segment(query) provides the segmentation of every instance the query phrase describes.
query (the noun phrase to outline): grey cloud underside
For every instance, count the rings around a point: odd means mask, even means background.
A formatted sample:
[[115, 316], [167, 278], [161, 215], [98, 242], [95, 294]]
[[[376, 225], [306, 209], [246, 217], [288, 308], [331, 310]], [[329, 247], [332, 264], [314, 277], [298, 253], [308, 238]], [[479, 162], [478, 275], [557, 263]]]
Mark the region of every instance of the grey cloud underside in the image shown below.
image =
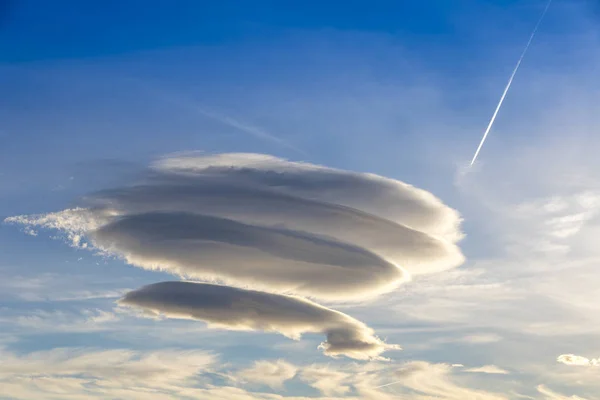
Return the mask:
[[429, 193], [400, 182], [370, 174], [361, 174], [283, 160], [263, 155], [241, 154], [227, 154], [214, 156], [176, 157], [166, 158], [149, 170], [144, 183], [102, 191], [87, 198], [89, 208], [30, 217], [25, 216], [12, 218], [13, 222], [64, 230], [74, 242], [86, 236], [100, 249], [126, 258], [130, 263], [147, 268], [156, 268], [208, 280], [247, 285], [261, 283], [262, 290], [287, 291], [324, 298], [356, 298], [384, 293], [407, 278], [403, 271], [416, 275], [441, 271], [461, 264], [464, 258], [455, 242], [461, 235], [457, 225], [460, 220], [458, 214]]
[[402, 270], [371, 252], [356, 246], [296, 231], [249, 225], [222, 218], [179, 212], [164, 212], [130, 215], [122, 217], [90, 234], [96, 246], [125, 257], [130, 263], [148, 268], [160, 268], [198, 279], [211, 279], [218, 277], [227, 282], [239, 285], [249, 284], [255, 288], [284, 291], [331, 298], [343, 298], [353, 294], [376, 293], [387, 286], [395, 284], [405, 278]]
[[454, 244], [408, 227], [347, 206], [302, 198], [237, 182], [232, 182], [213, 176], [196, 176], [192, 178], [180, 177], [154, 183], [107, 191], [98, 194], [90, 201], [97, 210], [113, 210], [123, 215], [134, 213], [165, 212], [186, 212], [231, 219], [247, 224], [277, 227], [306, 232], [319, 236], [353, 244], [370, 250], [407, 270], [412, 274], [438, 272], [461, 264], [464, 259], [458, 247]]
[[137, 307], [174, 318], [189, 318], [203, 321], [212, 326], [236, 330], [256, 330], [281, 333], [289, 337], [298, 338], [305, 333], [321, 333], [326, 335], [327, 340], [320, 345], [324, 353], [331, 356], [342, 355], [357, 359], [378, 358], [383, 351], [399, 347], [386, 344], [373, 335], [373, 331], [361, 322], [345, 314], [332, 310], [298, 297], [275, 294], [211, 284], [178, 281], [153, 284], [128, 293], [119, 301], [123, 305]]

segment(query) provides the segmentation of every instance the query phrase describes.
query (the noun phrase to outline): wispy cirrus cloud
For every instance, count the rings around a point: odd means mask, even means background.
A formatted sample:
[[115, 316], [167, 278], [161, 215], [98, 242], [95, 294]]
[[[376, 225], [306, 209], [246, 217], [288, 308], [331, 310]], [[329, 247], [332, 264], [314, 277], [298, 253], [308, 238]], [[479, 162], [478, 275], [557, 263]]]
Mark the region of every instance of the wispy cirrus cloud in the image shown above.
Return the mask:
[[[180, 399], [299, 400], [305, 397], [284, 394], [287, 383], [315, 388], [321, 393], [310, 397], [319, 400], [395, 399], [399, 397], [415, 400], [437, 399], [446, 400], [470, 399], [491, 400], [505, 400], [504, 396], [488, 391], [472, 388], [467, 383], [459, 381], [449, 365], [414, 361], [401, 364], [393, 363], [346, 363], [341, 365], [319, 364], [300, 365], [281, 360], [258, 360], [248, 367], [241, 367], [221, 362], [221, 356], [207, 351], [199, 350], [171, 349], [136, 351], [124, 348], [111, 349], [77, 348], [57, 348], [52, 350], [21, 353], [0, 349], [3, 362], [0, 366], [0, 389], [15, 399], [46, 399], [63, 398], [68, 399], [105, 398], [135, 399], [143, 396], [150, 399], [173, 398]], [[270, 393], [255, 390], [258, 384], [272, 387]], [[399, 382], [383, 388], [377, 386], [394, 380]]]
[[587, 399], [576, 395], [569, 396], [561, 394], [550, 389], [545, 385], [538, 385], [536, 388], [539, 394], [543, 395], [545, 400], [585, 400]]
[[[447, 400], [459, 400], [471, 398], [485, 400], [505, 400], [509, 398], [499, 394], [487, 391], [470, 388], [458, 383], [452, 373], [454, 368], [450, 365], [441, 363], [437, 364], [420, 361], [412, 361], [396, 367], [385, 375], [386, 382], [379, 381], [379, 385], [371, 388], [367, 391], [374, 395], [373, 390], [390, 392], [397, 396], [402, 395], [406, 396], [411, 399], [420, 400], [435, 398]], [[385, 398], [388, 394], [384, 392], [381, 398]], [[390, 396], [389, 398], [398, 398]]]
[[235, 377], [247, 382], [261, 384], [268, 386], [274, 389], [282, 389], [285, 382], [295, 377], [299, 369], [294, 365], [281, 359], [273, 361], [263, 360], [255, 361], [252, 366], [236, 373]]
[[346, 371], [329, 367], [325, 365], [311, 365], [301, 369], [300, 379], [326, 396], [343, 396], [348, 394], [351, 390], [350, 384], [354, 375], [351, 371]]

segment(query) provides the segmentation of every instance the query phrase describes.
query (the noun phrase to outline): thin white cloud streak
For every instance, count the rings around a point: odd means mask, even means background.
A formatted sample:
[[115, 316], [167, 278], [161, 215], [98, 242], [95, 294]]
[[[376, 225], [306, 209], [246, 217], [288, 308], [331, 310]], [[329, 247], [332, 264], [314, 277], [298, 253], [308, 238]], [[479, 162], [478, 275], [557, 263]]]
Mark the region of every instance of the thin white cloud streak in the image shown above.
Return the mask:
[[181, 385], [185, 385], [199, 373], [209, 371], [217, 359], [214, 355], [202, 351], [164, 350], [145, 353], [122, 349], [110, 350], [76, 349], [57, 348], [49, 351], [41, 351], [23, 355], [19, 355], [1, 350], [2, 364], [0, 368], [0, 390], [2, 394], [18, 399], [35, 398], [44, 399], [59, 398], [68, 399], [93, 398], [123, 398], [132, 399], [144, 392], [150, 393], [148, 398], [164, 398], [165, 394]]
[[25, 311], [11, 313], [5, 312], [3, 317], [0, 318], [0, 323], [3, 329], [15, 331], [22, 335], [41, 333], [87, 333], [114, 330], [121, 319], [120, 316], [110, 311], [99, 309], [84, 309], [77, 312], [72, 312], [58, 309], [50, 311], [42, 310]]
[[104, 398], [135, 399], [143, 398], [154, 400], [168, 398], [186, 398], [180, 392], [198, 382], [201, 374], [213, 370], [216, 366], [217, 357], [209, 352], [194, 350], [163, 350], [144, 352], [122, 349], [103, 350], [79, 348], [57, 348], [47, 351], [39, 351], [21, 355], [0, 349], [1, 364], [0, 369], [0, 396], [8, 396], [12, 399], [73, 399]]
[[[507, 400], [507, 398], [499, 394], [464, 387], [455, 382], [452, 375], [453, 367], [447, 364], [433, 364], [421, 361], [414, 361], [406, 364], [395, 370], [393, 376], [400, 379], [376, 387], [376, 389], [389, 387], [392, 390], [398, 391], [398, 394], [405, 393], [410, 393], [411, 399], [419, 400], [432, 399], [432, 398], [450, 400], [478, 399], [483, 400]], [[400, 390], [407, 390], [410, 392], [404, 392]]]
[[3, 361], [0, 367], [0, 377], [6, 379], [11, 376], [23, 373], [43, 376], [49, 372], [47, 368], [51, 367], [51, 373], [58, 375], [75, 375], [80, 374], [101, 375], [106, 379], [123, 382], [128, 379], [146, 379], [150, 382], [162, 383], [174, 380], [186, 379], [202, 369], [210, 370], [218, 359], [213, 354], [204, 351], [162, 350], [145, 353], [123, 349], [107, 350], [68, 348], [56, 348], [51, 350], [35, 352], [23, 357], [4, 350], [0, 351]]
[[403, 382], [403, 380], [398, 380], [400, 381], [396, 381], [385, 384], [375, 387], [375, 389], [383, 388], [389, 386], [399, 384]]
[[304, 156], [308, 155], [306, 152], [282, 139], [269, 133], [264, 130], [240, 121], [229, 116], [217, 113], [195, 104], [189, 104], [190, 108], [207, 117], [215, 120], [221, 123], [237, 129], [261, 139], [275, 143], [285, 148], [292, 150], [297, 153]]
[[134, 82], [148, 93], [152, 93], [156, 98], [194, 112], [225, 125], [233, 128], [262, 140], [270, 142], [291, 150], [300, 155], [307, 156], [307, 153], [303, 150], [283, 139], [270, 133], [265, 130], [239, 120], [228, 115], [211, 110], [195, 101], [188, 98], [181, 97], [182, 95], [167, 91], [163, 88], [159, 88], [155, 85], [151, 85], [147, 82], [134, 78], [129, 78], [128, 81]]
[[0, 297], [7, 297], [28, 302], [81, 302], [106, 299], [119, 298], [130, 288], [122, 288], [122, 279], [109, 280], [103, 279], [101, 283], [97, 281], [97, 277], [83, 275], [71, 274], [67, 281], [61, 274], [51, 273], [34, 274], [30, 272], [26, 275], [21, 275], [14, 269], [2, 270], [0, 267]]
[[[531, 97], [520, 115], [527, 116], [508, 121], [507, 131], [513, 131], [514, 135], [507, 136], [502, 148], [490, 153], [490, 162], [475, 169], [456, 186], [462, 198], [457, 205], [471, 222], [468, 249], [479, 254], [471, 256], [466, 270], [477, 268], [486, 271], [458, 290], [448, 290], [452, 282], [444, 281], [436, 283], [436, 277], [426, 277], [427, 290], [422, 282], [414, 282], [407, 296], [397, 300], [397, 312], [404, 310], [417, 320], [428, 319], [432, 324], [457, 325], [528, 334], [543, 335], [549, 342], [559, 344], [571, 335], [597, 335], [600, 324], [597, 304], [590, 299], [597, 298], [599, 283], [597, 269], [599, 256], [596, 238], [599, 230], [598, 207], [598, 154], [599, 143], [594, 134], [598, 129], [598, 116], [591, 104], [597, 104], [599, 90], [587, 66], [573, 72], [555, 71], [532, 76], [534, 81], [525, 81], [521, 92]], [[587, 58], [582, 54], [590, 69], [597, 69], [598, 57]], [[597, 46], [596, 38], [592, 45], [584, 40], [582, 50]], [[532, 365], [531, 360], [521, 359], [521, 363]], [[542, 115], [534, 115], [539, 107]], [[497, 345], [504, 349], [509, 343]]]
[[[283, 361], [258, 360], [251, 368], [240, 369], [222, 362], [219, 356], [212, 353], [196, 350], [167, 349], [143, 352], [126, 349], [99, 350], [94, 349], [61, 348], [48, 351], [40, 351], [21, 354], [0, 350], [3, 362], [0, 366], [0, 392], [15, 399], [62, 399], [117, 398], [126, 400], [144, 398], [155, 400], [166, 398], [208, 400], [308, 400], [302, 396], [288, 396], [276, 393], [251, 392], [241, 387], [220, 386], [213, 381], [215, 376], [228, 378], [238, 383], [248, 377], [247, 385], [263, 384], [272, 385], [275, 391], [282, 391], [281, 383], [292, 381], [296, 384], [302, 382], [319, 390], [324, 396], [310, 396], [316, 400], [356, 400], [360, 399], [379, 400], [395, 399], [401, 396], [415, 400], [426, 400], [434, 398], [442, 400], [474, 399], [483, 400], [506, 400], [494, 393], [469, 388], [455, 381], [448, 366], [417, 361], [398, 366], [387, 363], [347, 364], [336, 367], [329, 365], [296, 365]], [[397, 387], [398, 393], [386, 393], [374, 387], [373, 382], [400, 375], [406, 379]], [[265, 377], [258, 376], [260, 371], [266, 371]], [[398, 367], [398, 373], [394, 375], [394, 367]]]
[[586, 400], [585, 398], [574, 395], [573, 396], [569, 396], [563, 395], [553, 391], [546, 386], [544, 385], [538, 385], [536, 389], [540, 394], [544, 395], [544, 399], [547, 400]]
[[299, 297], [279, 295], [216, 285], [187, 282], [164, 282], [150, 285], [128, 293], [118, 302], [122, 305], [141, 308], [149, 312], [173, 318], [192, 319], [203, 321], [210, 327], [230, 330], [275, 332], [297, 340], [305, 333], [324, 333], [327, 339], [319, 347], [325, 354], [333, 357], [340, 356], [363, 360], [381, 358], [381, 354], [387, 350], [400, 349], [397, 345], [387, 344], [375, 336], [373, 331], [363, 323], [345, 314], [324, 307]]
[[[366, 399], [389, 399], [404, 398], [414, 400], [436, 399], [447, 400], [469, 399], [488, 400], [507, 400], [503, 396], [489, 391], [473, 389], [458, 381], [454, 373], [454, 368], [446, 364], [435, 364], [422, 361], [412, 361], [400, 364], [372, 362], [368, 363], [355, 363], [339, 365], [321, 364], [314, 364], [306, 366], [295, 366], [298, 372], [295, 378], [317, 389], [325, 396], [350, 396], [342, 398], [354, 398], [355, 393]], [[381, 381], [388, 380], [403, 378], [381, 385]], [[385, 387], [391, 387], [385, 391], [378, 390]]]
[[509, 374], [510, 372], [494, 365], [484, 365], [486, 366], [478, 367], [474, 368], [464, 369], [465, 372], [477, 373], [492, 374], [499, 374], [503, 375], [505, 374]]
[[470, 165], [473, 166], [482, 147], [495, 121], [501, 107], [511, 86], [515, 76], [537, 32], [539, 27], [547, 12], [551, 4], [552, 0], [549, 0], [528, 41], [512, 73], [500, 99], [499, 102], [487, 127], [476, 151], [471, 161]]

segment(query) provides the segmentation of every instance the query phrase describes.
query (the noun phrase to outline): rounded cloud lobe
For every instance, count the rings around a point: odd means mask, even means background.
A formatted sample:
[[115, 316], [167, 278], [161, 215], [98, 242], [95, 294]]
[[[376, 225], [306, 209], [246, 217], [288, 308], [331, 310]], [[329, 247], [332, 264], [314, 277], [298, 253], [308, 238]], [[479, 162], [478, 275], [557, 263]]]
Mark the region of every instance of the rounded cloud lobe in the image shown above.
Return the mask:
[[600, 366], [600, 358], [593, 358], [591, 359], [584, 357], [572, 354], [564, 354], [557, 357], [557, 362], [567, 365], [572, 366], [596, 367]]
[[307, 300], [298, 297], [281, 295], [218, 285], [190, 282], [174, 281], [154, 284], [127, 293], [120, 301], [121, 305], [137, 307], [173, 318], [189, 318], [203, 321], [213, 327], [234, 330], [256, 330], [279, 333], [297, 340], [303, 333], [324, 333], [327, 339], [319, 346], [327, 355], [334, 356], [342, 355], [356, 359], [366, 359], [377, 358], [384, 350], [399, 348], [394, 345], [386, 344], [376, 337], [371, 329], [361, 322], [345, 314], [329, 309]]
[[156, 212], [122, 217], [92, 233], [91, 237], [96, 245], [110, 252], [123, 255], [129, 263], [151, 269], [162, 269], [193, 278], [209, 280], [215, 277], [238, 286], [248, 285], [256, 289], [290, 292], [332, 299], [348, 297], [348, 293], [375, 293], [386, 286], [394, 285], [404, 278], [404, 273], [397, 266], [362, 248], [296, 231], [250, 225], [226, 219], [190, 213]]
[[[465, 259], [456, 243], [462, 238], [459, 215], [430, 193], [399, 181], [375, 175], [345, 171], [304, 163], [291, 162], [266, 155], [233, 153], [217, 155], [178, 155], [160, 160], [147, 171], [144, 181], [130, 186], [109, 189], [93, 194], [86, 199], [87, 207], [40, 215], [11, 217], [5, 221], [25, 225], [30, 231], [37, 227], [52, 228], [63, 232], [76, 246], [92, 248], [106, 254], [117, 256], [138, 267], [165, 271], [187, 279], [223, 284], [282, 295], [297, 295], [326, 300], [354, 301], [388, 292], [414, 275], [438, 272], [460, 265]], [[350, 323], [306, 326], [298, 332], [323, 332], [328, 338], [324, 345], [326, 354], [344, 354], [358, 359], [359, 347], [362, 354], [378, 355], [385, 346], [373, 351], [371, 342], [348, 335]], [[291, 325], [277, 325], [273, 329], [251, 324], [238, 314], [225, 325], [234, 329], [237, 318], [244, 321], [240, 326], [289, 334]], [[206, 302], [194, 301], [194, 317], [215, 325], [216, 321], [201, 313]], [[340, 318], [335, 311], [319, 308], [319, 312], [332, 317]], [[222, 285], [214, 291], [224, 293]]]
[[185, 173], [190, 175], [207, 174], [235, 179], [249, 183], [255, 186], [266, 187], [285, 193], [319, 201], [334, 203], [361, 210], [429, 234], [442, 237], [450, 241], [456, 241], [463, 237], [460, 231], [461, 219], [458, 212], [446, 206], [431, 193], [400, 181], [373, 174], [350, 172], [306, 163], [292, 162], [268, 155], [241, 153], [230, 153], [197, 157], [192, 155], [162, 159], [154, 164], [158, 170]]

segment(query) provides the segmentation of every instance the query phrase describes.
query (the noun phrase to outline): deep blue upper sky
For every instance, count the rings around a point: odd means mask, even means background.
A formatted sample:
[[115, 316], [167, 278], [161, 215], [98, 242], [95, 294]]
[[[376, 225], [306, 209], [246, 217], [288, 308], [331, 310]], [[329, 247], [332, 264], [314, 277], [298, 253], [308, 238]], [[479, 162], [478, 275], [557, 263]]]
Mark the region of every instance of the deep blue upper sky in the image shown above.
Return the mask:
[[68, 0], [47, 1], [39, 0], [2, 0], [0, 24], [0, 61], [8, 62], [112, 55], [135, 51], [194, 45], [217, 45], [244, 39], [276, 36], [282, 31], [298, 29], [306, 30], [325, 29], [383, 32], [402, 36], [404, 41], [412, 36], [421, 44], [434, 36], [437, 43], [447, 45], [458, 44], [464, 47], [464, 32], [468, 26], [454, 18], [460, 15], [460, 19], [470, 19], [471, 23], [484, 20], [507, 6], [523, 7], [523, 14], [512, 16], [512, 28], [520, 29], [515, 25], [521, 18], [527, 23], [536, 17], [528, 8], [539, 8], [537, 2], [521, 2], [513, 0], [497, 0], [482, 3], [474, 0], [372, 1], [367, 8], [364, 1], [281, 1], [269, 0], [247, 1], [196, 1], [186, 0], [170, 1], [158, 0], [150, 2], [140, 0], [95, 2]]
[[[29, 213], [24, 205], [39, 198], [26, 191], [39, 183], [61, 188], [73, 173], [72, 162], [112, 158], [136, 159], [181, 150], [274, 152], [284, 157], [299, 157], [288, 149], [198, 113], [194, 102], [289, 140], [310, 154], [309, 161], [342, 167], [367, 168], [382, 174], [400, 173], [400, 163], [413, 166], [415, 151], [407, 147], [410, 134], [427, 144], [450, 133], [469, 142], [477, 139], [546, 0], [280, 1], [268, 0], [246, 1], [149, 1], [0, 0], [0, 167], [3, 196], [23, 192], [3, 209]], [[582, 23], [575, 2], [556, 0], [516, 80], [523, 83], [528, 73], [567, 68], [580, 64], [577, 45]], [[517, 84], [498, 123], [508, 120], [512, 109], [520, 115], [517, 99], [526, 97]], [[370, 157], [364, 150], [381, 142], [376, 153], [390, 152], [389, 156]], [[441, 103], [459, 118], [432, 113]], [[368, 165], [354, 165], [361, 156]], [[416, 169], [411, 167], [401, 173], [412, 174]], [[57, 172], [59, 164], [70, 172]], [[390, 161], [387, 169], [381, 166], [382, 161]], [[419, 85], [425, 88], [411, 94]]]

